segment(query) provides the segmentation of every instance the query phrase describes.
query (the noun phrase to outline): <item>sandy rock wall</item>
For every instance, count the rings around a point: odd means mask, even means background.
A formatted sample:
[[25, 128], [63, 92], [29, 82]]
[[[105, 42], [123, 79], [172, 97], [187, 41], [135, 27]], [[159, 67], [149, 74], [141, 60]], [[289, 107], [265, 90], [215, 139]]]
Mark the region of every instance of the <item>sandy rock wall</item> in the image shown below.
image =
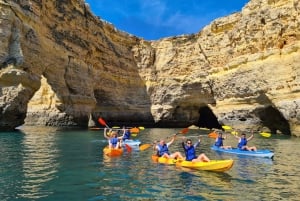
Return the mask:
[[[198, 110], [204, 105], [209, 106], [220, 122], [237, 127], [241, 124], [253, 127], [253, 125], [266, 126], [273, 132], [280, 131], [288, 134], [290, 129], [299, 133], [298, 123], [299, 119], [299, 46], [299, 1], [252, 1], [247, 4], [240, 13], [236, 13], [216, 20], [195, 35], [175, 37], [152, 42], [150, 49], [147, 45], [143, 45], [143, 49], [148, 49], [146, 56], [135, 50], [138, 60], [137, 65], [144, 73], [145, 79], [150, 80], [147, 88], [156, 93], [151, 93], [152, 111], [157, 120], [164, 119], [179, 119], [178, 115], [183, 115], [185, 120], [196, 121], [199, 116]], [[273, 108], [275, 112], [269, 112], [268, 108]], [[273, 115], [277, 117], [272, 119]]]
[[89, 7], [83, 0], [40, 1], [0, 0], [0, 62], [1, 66], [0, 73], [0, 128], [11, 129], [24, 123], [31, 125], [76, 126], [86, 126], [91, 118], [96, 122], [99, 116], [105, 117], [109, 122], [144, 123], [169, 126], [185, 126], [199, 123], [199, 118], [205, 118], [205, 114], [201, 113], [202, 108], [209, 108], [220, 123], [229, 124], [236, 127], [240, 125], [265, 127], [274, 132], [280, 131], [287, 134], [300, 132], [299, 123], [300, 118], [299, 113], [299, 55], [299, 18], [300, 4], [299, 0], [252, 0], [239, 12], [223, 18], [216, 19], [197, 34], [176, 36], [155, 41], [146, 41], [118, 30], [113, 25], [102, 21], [91, 13]]

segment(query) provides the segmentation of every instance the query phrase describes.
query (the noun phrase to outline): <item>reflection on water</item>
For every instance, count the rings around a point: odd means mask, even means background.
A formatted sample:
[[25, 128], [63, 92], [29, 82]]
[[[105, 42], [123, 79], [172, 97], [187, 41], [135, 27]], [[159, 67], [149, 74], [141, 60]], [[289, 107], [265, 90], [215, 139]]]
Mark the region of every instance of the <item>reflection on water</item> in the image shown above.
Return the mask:
[[23, 167], [23, 177], [24, 177], [21, 188], [22, 188], [22, 193], [18, 195], [18, 197], [34, 199], [39, 198], [46, 197], [53, 192], [43, 189], [44, 184], [54, 178], [57, 171], [57, 165], [56, 160], [58, 155], [58, 151], [56, 147], [55, 136], [56, 129], [51, 128], [44, 128], [40, 130], [36, 128], [33, 132], [32, 129], [28, 130], [23, 130], [24, 134], [25, 134], [21, 144], [23, 148], [22, 160], [21, 160]]
[[[103, 149], [107, 144], [102, 132], [95, 131], [65, 130], [54, 130], [47, 128], [28, 128], [20, 132], [0, 133], [0, 200], [93, 200], [223, 200], [297, 200], [300, 187], [300, 178], [298, 158], [300, 154], [299, 148], [300, 138], [262, 138], [257, 135], [251, 142], [260, 148], [272, 149], [275, 153], [274, 160], [261, 158], [242, 156], [216, 152], [209, 149], [214, 140], [203, 137], [201, 144], [197, 149], [197, 153], [204, 152], [212, 159], [226, 159], [231, 158], [235, 161], [232, 169], [224, 173], [218, 173], [185, 169], [171, 165], [167, 165], [155, 163], [151, 160], [152, 148], [142, 151], [135, 150], [131, 153], [124, 152], [123, 156], [111, 158], [103, 155]], [[146, 129], [137, 136], [144, 143], [150, 143], [163, 137], [169, 136], [181, 129]], [[177, 139], [170, 147], [171, 151], [182, 151], [180, 134]], [[198, 130], [191, 130], [184, 136], [191, 136], [206, 135]], [[236, 145], [236, 139], [230, 138], [225, 142], [231, 145]]]

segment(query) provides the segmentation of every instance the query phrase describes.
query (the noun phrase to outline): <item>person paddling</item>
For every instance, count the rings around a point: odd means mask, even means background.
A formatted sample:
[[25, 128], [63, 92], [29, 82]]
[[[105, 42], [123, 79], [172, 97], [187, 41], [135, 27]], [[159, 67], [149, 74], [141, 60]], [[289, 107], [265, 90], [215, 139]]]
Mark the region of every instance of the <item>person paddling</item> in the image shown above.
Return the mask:
[[257, 151], [257, 148], [254, 146], [250, 146], [252, 147], [247, 146], [247, 142], [253, 139], [254, 135], [253, 136], [253, 131], [251, 131], [252, 135], [248, 138], [246, 138], [246, 134], [244, 133], [241, 134], [241, 137], [235, 136], [238, 140], [239, 138], [237, 147], [241, 150], [253, 151]]
[[132, 139], [131, 138], [131, 134], [130, 130], [124, 127], [123, 126], [124, 132], [122, 136], [122, 139], [123, 141], [128, 140]]
[[176, 137], [176, 134], [174, 134], [171, 140], [167, 143], [163, 140], [165, 139], [161, 139], [157, 145], [155, 142], [154, 146], [154, 150], [156, 151], [157, 156], [162, 157], [175, 159], [182, 159], [184, 158], [181, 154], [180, 152], [176, 152], [171, 154], [169, 152], [169, 148], [168, 148], [174, 141]]
[[220, 147], [218, 148], [228, 149], [232, 149], [232, 147], [230, 146], [224, 146], [223, 143], [223, 139], [224, 141], [227, 137], [227, 136], [226, 134], [223, 138], [223, 133], [221, 131], [217, 132], [218, 134], [218, 136], [215, 141], [215, 146]]
[[118, 137], [118, 135], [116, 131], [112, 131], [111, 128], [107, 134], [107, 130], [109, 129], [105, 128], [104, 131], [104, 136], [107, 140], [108, 138], [109, 147], [110, 149], [115, 148], [113, 149], [117, 149], [121, 148], [121, 143], [122, 137]]
[[[200, 137], [202, 136], [199, 136], [199, 139], [197, 143], [193, 145], [191, 139], [187, 139], [185, 145], [184, 141], [182, 142], [182, 146], [185, 152], [186, 157], [186, 161], [199, 162], [208, 162], [211, 160], [203, 153], [201, 153], [197, 158], [196, 154], [196, 150], [195, 152], [196, 147], [200, 144], [201, 140]], [[182, 139], [184, 140], [185, 138]]]

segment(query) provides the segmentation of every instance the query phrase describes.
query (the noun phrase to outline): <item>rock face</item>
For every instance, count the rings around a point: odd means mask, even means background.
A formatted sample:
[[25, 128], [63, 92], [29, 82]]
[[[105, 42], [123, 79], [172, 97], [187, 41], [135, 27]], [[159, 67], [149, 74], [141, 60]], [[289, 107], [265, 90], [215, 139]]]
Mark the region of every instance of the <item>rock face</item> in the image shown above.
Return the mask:
[[265, 127], [274, 132], [280, 131], [285, 134], [300, 135], [300, 67], [300, 0], [252, 0], [239, 12], [223, 18], [217, 19], [196, 34], [166, 38], [156, 41], [147, 41], [117, 30], [114, 26], [95, 17], [83, 0], [43, 1], [32, 0], [26, 1], [19, 0], [9, 1], [0, 1], [0, 65], [0, 130], [10, 130], [24, 123], [32, 125], [69, 126], [87, 126], [91, 119], [97, 124], [97, 118], [101, 116], [111, 123], [115, 123], [162, 126], [187, 126], [191, 124], [209, 127], [217, 127], [219, 123], [239, 127], [258, 128]]

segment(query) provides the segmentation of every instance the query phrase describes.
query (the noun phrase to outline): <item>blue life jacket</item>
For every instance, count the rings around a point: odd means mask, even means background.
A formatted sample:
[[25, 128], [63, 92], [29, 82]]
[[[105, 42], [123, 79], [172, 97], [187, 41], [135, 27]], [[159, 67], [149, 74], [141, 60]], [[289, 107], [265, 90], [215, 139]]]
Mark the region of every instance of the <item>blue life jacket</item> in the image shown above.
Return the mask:
[[218, 137], [216, 143], [215, 141], [215, 146], [219, 146], [217, 147], [223, 146], [223, 138], [222, 137]]
[[196, 155], [196, 154], [194, 146], [186, 146], [184, 147], [186, 158], [187, 161], [191, 161], [196, 158], [197, 158]]
[[239, 146], [237, 147], [241, 149], [242, 147], [247, 145], [247, 139], [245, 138], [241, 138], [241, 141], [239, 142], [237, 146]]
[[125, 140], [130, 139], [131, 133], [129, 130], [126, 130], [124, 135], [123, 140]]
[[110, 140], [110, 144], [111, 143], [113, 147], [116, 147], [118, 142], [118, 138], [111, 138]]
[[158, 156], [161, 156], [165, 153], [169, 154], [169, 152], [167, 144], [164, 144], [163, 146], [159, 144], [158, 145], [159, 149], [158, 154]]

